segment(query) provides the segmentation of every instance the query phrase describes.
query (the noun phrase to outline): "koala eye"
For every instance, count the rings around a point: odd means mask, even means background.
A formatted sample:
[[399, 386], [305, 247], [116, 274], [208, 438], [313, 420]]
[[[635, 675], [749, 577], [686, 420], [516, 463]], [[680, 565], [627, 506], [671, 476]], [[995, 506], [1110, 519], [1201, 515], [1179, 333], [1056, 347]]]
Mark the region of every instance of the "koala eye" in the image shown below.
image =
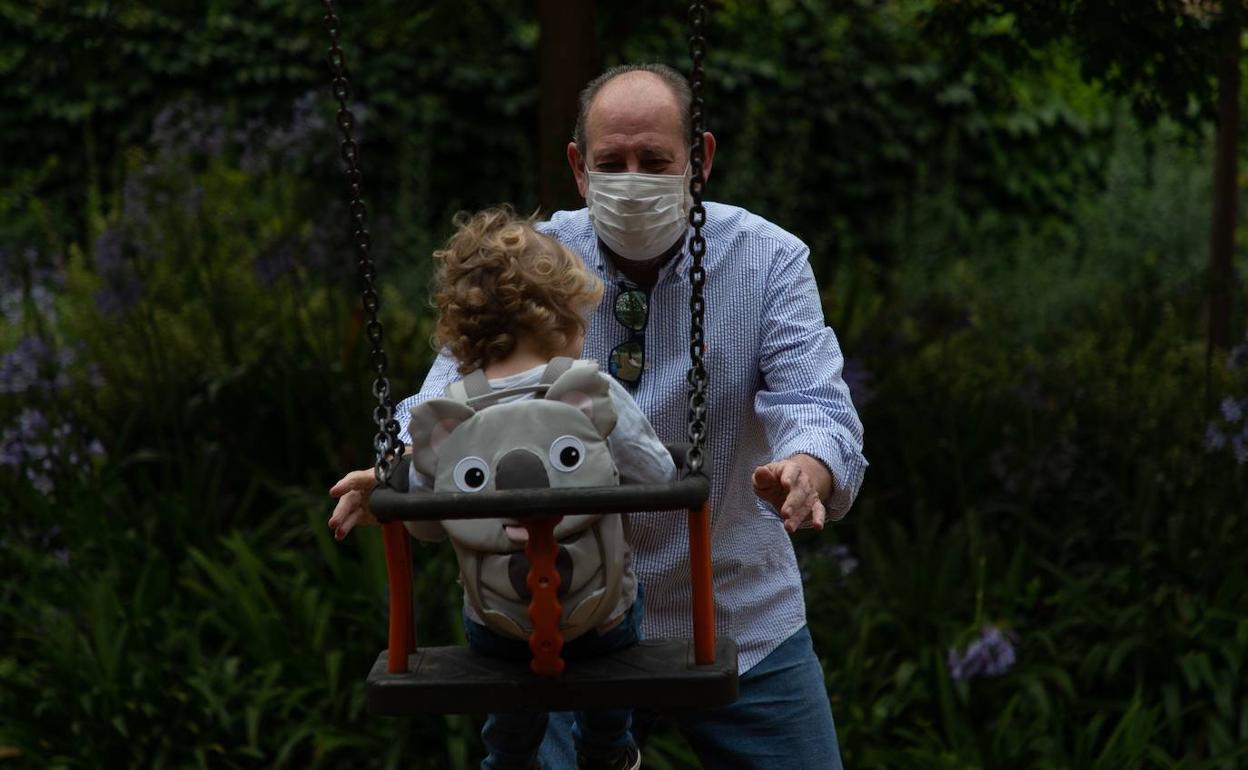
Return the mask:
[[571, 472], [580, 467], [585, 455], [585, 448], [580, 439], [570, 435], [558, 437], [551, 445], [549, 452], [549, 459], [552, 467], [563, 472]]
[[476, 492], [481, 490], [489, 480], [489, 467], [483, 459], [475, 456], [470, 456], [462, 459], [456, 464], [453, 473], [455, 484], [462, 492]]

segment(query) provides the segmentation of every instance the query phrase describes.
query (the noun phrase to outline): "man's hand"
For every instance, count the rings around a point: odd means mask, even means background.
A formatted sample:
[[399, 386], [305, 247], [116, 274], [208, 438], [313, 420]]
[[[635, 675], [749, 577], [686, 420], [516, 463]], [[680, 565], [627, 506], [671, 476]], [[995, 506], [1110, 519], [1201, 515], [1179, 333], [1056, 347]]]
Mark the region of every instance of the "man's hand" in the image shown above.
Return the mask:
[[823, 463], [812, 456], [799, 453], [789, 458], [758, 467], [753, 472], [752, 480], [755, 493], [759, 498], [773, 506], [783, 519], [786, 531], [793, 534], [807, 519], [815, 529], [823, 529], [826, 517], [826, 511], [822, 501], [832, 493], [832, 476]]
[[339, 499], [328, 521], [328, 526], [332, 529], [337, 540], [342, 540], [356, 525], [377, 525], [378, 522], [369, 509], [368, 500], [376, 483], [375, 470], [371, 469], [350, 472], [329, 489], [330, 496]]

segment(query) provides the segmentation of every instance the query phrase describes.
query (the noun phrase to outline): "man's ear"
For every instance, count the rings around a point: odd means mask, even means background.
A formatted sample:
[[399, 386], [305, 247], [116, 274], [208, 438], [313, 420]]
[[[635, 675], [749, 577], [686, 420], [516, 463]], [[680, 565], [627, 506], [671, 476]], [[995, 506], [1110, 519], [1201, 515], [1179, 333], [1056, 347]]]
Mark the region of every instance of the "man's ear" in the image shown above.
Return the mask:
[[608, 382], [598, 373], [596, 365], [591, 366], [574, 366], [558, 378], [550, 387], [545, 396], [546, 400], [561, 401], [578, 409], [588, 418], [602, 437], [606, 438], [614, 428], [617, 421], [617, 414], [609, 392]]
[[716, 142], [715, 138], [711, 132], [707, 131], [703, 133], [703, 178], [704, 182], [709, 179], [715, 154], [716, 146]]
[[580, 153], [575, 142], [569, 142], [566, 149], [567, 159], [573, 173], [576, 184], [580, 195], [584, 198], [587, 191], [587, 181], [585, 159], [581, 157]]
[[411, 439], [411, 451], [412, 463], [420, 472], [430, 477], [436, 476], [439, 447], [454, 431], [463, 422], [471, 418], [475, 413], [472, 408], [458, 401], [440, 398], [427, 401], [418, 405], [411, 411], [408, 427], [408, 432]]

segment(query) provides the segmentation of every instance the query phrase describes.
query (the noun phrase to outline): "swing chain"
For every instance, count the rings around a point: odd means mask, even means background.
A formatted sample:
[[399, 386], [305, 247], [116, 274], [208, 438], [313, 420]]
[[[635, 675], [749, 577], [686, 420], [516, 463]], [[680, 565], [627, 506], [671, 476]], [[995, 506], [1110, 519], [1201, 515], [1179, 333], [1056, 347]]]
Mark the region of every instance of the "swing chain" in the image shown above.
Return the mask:
[[368, 316], [365, 331], [371, 344], [370, 363], [376, 375], [372, 391], [378, 402], [372, 414], [379, 430], [373, 440], [376, 454], [375, 474], [379, 485], [388, 485], [398, 461], [400, 443], [398, 436], [399, 429], [390, 395], [390, 386], [387, 376], [387, 358], [382, 346], [383, 328], [378, 316], [380, 301], [376, 286], [376, 272], [370, 255], [371, 239], [367, 226], [367, 211], [362, 192], [362, 174], [359, 167], [359, 148], [353, 137], [355, 119], [348, 105], [351, 92], [344, 55], [339, 45], [340, 21], [336, 14], [332, 0], [322, 0], [325, 11], [324, 24], [330, 38], [328, 62], [332, 75], [332, 92], [338, 103], [337, 124], [341, 136], [340, 153], [345, 163], [345, 173], [350, 196], [349, 210], [353, 229], [352, 238], [357, 258], [362, 289], [362, 305]]
[[689, 47], [692, 63], [690, 82], [691, 92], [691, 122], [692, 130], [690, 156], [691, 169], [690, 190], [692, 201], [688, 219], [694, 231], [688, 243], [692, 262], [689, 272], [691, 287], [690, 367], [687, 378], [691, 389], [689, 396], [689, 437], [691, 445], [686, 458], [691, 473], [701, 473], [705, 459], [703, 447], [707, 429], [707, 373], [703, 361], [705, 349], [704, 314], [706, 305], [703, 292], [706, 274], [702, 262], [707, 247], [702, 231], [705, 220], [705, 209], [703, 205], [704, 174], [703, 59], [707, 48], [703, 30], [707, 13], [702, 0], [695, 0], [689, 7]]

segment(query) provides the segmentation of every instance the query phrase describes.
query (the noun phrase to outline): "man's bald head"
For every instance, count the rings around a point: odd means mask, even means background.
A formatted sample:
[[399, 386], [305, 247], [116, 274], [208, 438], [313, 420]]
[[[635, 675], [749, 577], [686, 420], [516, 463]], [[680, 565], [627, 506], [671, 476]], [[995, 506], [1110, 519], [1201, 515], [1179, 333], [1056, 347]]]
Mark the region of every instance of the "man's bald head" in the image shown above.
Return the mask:
[[578, 116], [574, 130], [573, 140], [582, 158], [586, 157], [589, 130], [599, 128], [591, 118], [590, 113], [600, 95], [609, 100], [609, 107], [627, 105], [641, 112], [660, 115], [668, 105], [675, 109], [677, 121], [682, 133], [680, 141], [687, 144], [691, 134], [691, 112], [692, 94], [686, 78], [671, 67], [660, 64], [635, 64], [612, 67], [590, 82], [580, 93]]

